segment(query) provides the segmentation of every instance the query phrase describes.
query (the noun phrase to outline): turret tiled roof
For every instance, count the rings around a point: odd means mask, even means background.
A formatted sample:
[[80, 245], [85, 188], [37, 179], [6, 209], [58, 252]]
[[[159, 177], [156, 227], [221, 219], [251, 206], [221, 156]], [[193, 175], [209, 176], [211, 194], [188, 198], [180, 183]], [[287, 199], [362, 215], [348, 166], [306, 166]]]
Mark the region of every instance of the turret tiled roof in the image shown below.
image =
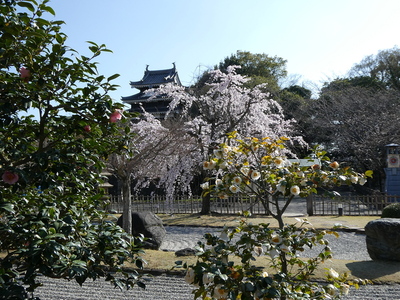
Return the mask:
[[180, 79], [176, 70], [175, 64], [173, 64], [173, 68], [169, 69], [161, 70], [152, 70], [154, 71], [149, 70], [147, 65], [143, 78], [139, 81], [134, 81], [130, 82], [131, 87], [140, 89], [145, 88], [151, 88], [159, 86], [165, 84], [169, 83], [173, 83], [181, 85]]

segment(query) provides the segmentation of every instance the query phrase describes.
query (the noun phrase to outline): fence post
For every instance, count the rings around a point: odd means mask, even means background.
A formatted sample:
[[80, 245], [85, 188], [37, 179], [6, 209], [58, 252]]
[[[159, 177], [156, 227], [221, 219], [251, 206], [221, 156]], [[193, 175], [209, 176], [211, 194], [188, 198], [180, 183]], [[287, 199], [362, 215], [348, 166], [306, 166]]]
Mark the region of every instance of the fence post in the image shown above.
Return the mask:
[[313, 216], [313, 195], [311, 194], [309, 195], [308, 195], [306, 199], [307, 211], [308, 216]]
[[[267, 209], [266, 211], [265, 209], [265, 214], [268, 215], [269, 215], [269, 214], [268, 209], [269, 211], [273, 212], [272, 211], [273, 207], [272, 204], [273, 198], [272, 200], [272, 195], [269, 194], [267, 198], [267, 205], [266, 203], [268, 210]], [[260, 200], [258, 203], [260, 204]], [[264, 207], [263, 207], [264, 209], [266, 208]], [[260, 214], [260, 211], [259, 212]]]

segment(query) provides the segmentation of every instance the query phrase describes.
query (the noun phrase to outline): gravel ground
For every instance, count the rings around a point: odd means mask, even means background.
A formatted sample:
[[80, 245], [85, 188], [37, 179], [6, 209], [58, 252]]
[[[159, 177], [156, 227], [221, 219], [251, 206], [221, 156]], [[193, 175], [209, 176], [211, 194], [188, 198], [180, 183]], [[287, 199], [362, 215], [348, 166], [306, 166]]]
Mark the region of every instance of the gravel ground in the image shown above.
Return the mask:
[[[112, 287], [110, 283], [100, 280], [92, 282], [87, 282], [81, 287], [75, 282], [70, 282], [63, 280], [55, 280], [43, 278], [44, 286], [38, 289], [35, 295], [39, 297], [43, 300], [101, 300], [143, 299], [162, 300], [188, 300], [193, 299], [192, 290], [191, 286], [185, 283], [181, 276], [160, 275], [148, 279], [145, 290], [136, 287], [128, 291], [121, 291]], [[365, 235], [357, 233], [342, 232], [339, 239], [332, 236], [329, 237], [331, 247], [334, 253], [334, 258], [342, 259], [361, 260], [370, 260], [365, 244]], [[183, 227], [170, 226], [166, 227], [167, 231], [167, 236], [161, 247], [162, 250], [174, 251], [188, 247], [193, 247], [196, 243], [207, 232], [217, 232], [219, 229], [211, 228]], [[376, 285], [362, 286], [359, 290], [351, 289], [349, 295], [341, 299], [350, 300], [356, 299], [371, 300], [389, 300], [400, 299], [400, 285]]]
[[[340, 236], [338, 239], [333, 235], [326, 235], [326, 238], [330, 241], [330, 246], [336, 259], [357, 260], [370, 260], [370, 258], [366, 248], [365, 235], [361, 233], [349, 232], [340, 232]], [[161, 250], [174, 251], [186, 248], [192, 248], [196, 246], [198, 240], [203, 240], [204, 233], [218, 233], [221, 229], [209, 227], [192, 227], [166, 226], [167, 236], [161, 246]], [[306, 251], [303, 253], [308, 256], [314, 256], [321, 248], [317, 247]]]
[[[160, 300], [193, 300], [192, 289], [190, 285], [186, 284], [182, 277], [176, 276], [161, 275], [153, 277], [147, 284], [146, 290], [136, 287], [128, 291], [122, 291], [118, 289], [114, 289], [109, 283], [103, 281], [87, 282], [81, 287], [76, 283], [59, 280], [54, 280], [44, 279], [45, 287], [39, 288], [37, 295], [43, 300], [121, 300], [134, 299], [141, 300], [145, 299]], [[371, 285], [367, 286], [362, 286], [359, 290], [351, 289], [348, 296], [341, 298], [347, 300], [391, 300], [400, 299], [400, 285]]]

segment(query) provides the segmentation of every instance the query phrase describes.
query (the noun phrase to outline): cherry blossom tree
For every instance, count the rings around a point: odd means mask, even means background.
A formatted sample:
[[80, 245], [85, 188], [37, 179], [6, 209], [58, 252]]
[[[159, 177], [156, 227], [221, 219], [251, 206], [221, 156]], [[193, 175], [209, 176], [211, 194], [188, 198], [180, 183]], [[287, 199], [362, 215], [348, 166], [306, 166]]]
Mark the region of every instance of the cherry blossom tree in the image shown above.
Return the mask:
[[[292, 145], [306, 146], [301, 137], [296, 135], [294, 128], [295, 120], [289, 120], [285, 119], [281, 106], [264, 91], [264, 84], [249, 88], [244, 85], [249, 79], [236, 73], [237, 66], [230, 66], [225, 73], [218, 70], [210, 71], [207, 92], [199, 94], [192, 90], [188, 90], [183, 87], [174, 85], [166, 85], [149, 92], [154, 93], [153, 98], [161, 94], [165, 94], [172, 98], [167, 116], [173, 112], [179, 112], [176, 122], [180, 124], [185, 135], [190, 137], [188, 147], [183, 141], [179, 147], [187, 149], [185, 157], [176, 156], [173, 170], [168, 169], [164, 176], [169, 179], [160, 182], [176, 185], [176, 179], [183, 173], [179, 170], [185, 170], [188, 179], [196, 175], [207, 176], [207, 170], [202, 169], [202, 163], [212, 151], [214, 146], [226, 140], [227, 133], [235, 130], [242, 136], [252, 136], [257, 137], [268, 136], [272, 138], [283, 136], [291, 137]], [[206, 196], [203, 200], [202, 214], [210, 214], [210, 198]], [[175, 190], [169, 187], [169, 192]], [[193, 148], [193, 140], [196, 146]]]
[[[188, 187], [192, 177], [185, 175], [184, 166], [179, 164], [184, 161], [186, 156], [191, 154], [190, 148], [191, 142], [191, 137], [181, 132], [181, 128], [172, 125], [166, 127], [152, 115], [144, 111], [139, 121], [131, 123], [126, 129], [135, 134], [129, 141], [128, 149], [131, 150], [124, 154], [115, 154], [111, 155], [107, 163], [109, 169], [118, 179], [122, 186], [122, 196], [124, 205], [123, 212], [123, 227], [126, 232], [132, 232], [132, 222], [131, 218], [132, 208], [131, 201], [132, 179], [135, 179], [136, 184], [132, 187], [138, 191], [148, 186], [156, 180], [159, 184], [170, 188], [168, 194], [172, 195], [174, 192], [174, 181], [179, 177], [181, 181], [187, 181], [183, 178], [190, 180], [183, 185]], [[178, 175], [171, 176], [177, 170], [181, 173]], [[183, 143], [187, 147], [180, 147]]]

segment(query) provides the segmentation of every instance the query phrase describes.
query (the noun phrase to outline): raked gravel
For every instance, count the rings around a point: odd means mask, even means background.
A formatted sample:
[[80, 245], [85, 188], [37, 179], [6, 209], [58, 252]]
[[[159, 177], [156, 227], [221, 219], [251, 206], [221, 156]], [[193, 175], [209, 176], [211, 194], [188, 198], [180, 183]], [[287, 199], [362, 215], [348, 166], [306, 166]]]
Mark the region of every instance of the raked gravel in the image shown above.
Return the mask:
[[[57, 280], [45, 278], [42, 279], [44, 286], [37, 289], [34, 295], [39, 297], [43, 300], [105, 300], [140, 299], [165, 300], [193, 300], [192, 287], [185, 282], [182, 276], [160, 275], [149, 278], [145, 290], [136, 287], [131, 290], [123, 291], [116, 289], [109, 283], [102, 280], [92, 281], [85, 282], [82, 287], [73, 281]], [[341, 232], [339, 240], [333, 236], [329, 237], [330, 245], [334, 254], [334, 258], [356, 260], [370, 260], [365, 243], [365, 235], [359, 233], [345, 232]], [[211, 232], [217, 233], [220, 229], [213, 228], [166, 226], [167, 236], [160, 249], [170, 251], [174, 251], [189, 247], [194, 247], [198, 240], [202, 239], [204, 233]], [[362, 286], [359, 290], [351, 289], [349, 295], [341, 299], [350, 300], [400, 300], [400, 284], [394, 285], [374, 285]]]

